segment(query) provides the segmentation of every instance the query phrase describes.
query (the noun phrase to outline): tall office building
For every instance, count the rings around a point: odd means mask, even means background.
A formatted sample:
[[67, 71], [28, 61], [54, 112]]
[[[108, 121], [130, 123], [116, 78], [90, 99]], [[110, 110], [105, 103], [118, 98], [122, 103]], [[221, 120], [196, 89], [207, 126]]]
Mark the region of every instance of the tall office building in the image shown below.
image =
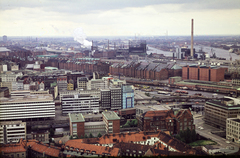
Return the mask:
[[111, 110], [114, 110], [112, 111], [122, 109], [122, 89], [119, 87], [110, 87], [109, 90], [110, 88], [111, 98]]
[[7, 36], [5, 34], [3, 37], [3, 42], [7, 42]]
[[101, 100], [100, 98], [101, 102], [100, 107], [100, 111], [109, 110], [111, 109], [111, 93], [110, 89], [101, 89]]
[[130, 85], [124, 84], [126, 85], [122, 85], [122, 109], [133, 108], [134, 106], [134, 91], [132, 85]]
[[59, 76], [57, 79], [58, 91], [68, 90], [67, 89], [67, 84], [68, 86], [67, 80], [67, 76]]

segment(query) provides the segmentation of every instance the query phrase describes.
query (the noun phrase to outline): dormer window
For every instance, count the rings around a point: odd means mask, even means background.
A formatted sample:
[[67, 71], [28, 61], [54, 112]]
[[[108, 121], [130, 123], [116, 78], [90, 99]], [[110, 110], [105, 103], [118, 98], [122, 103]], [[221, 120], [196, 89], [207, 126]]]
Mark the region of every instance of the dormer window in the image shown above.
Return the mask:
[[126, 152], [129, 152], [129, 149], [127, 149]]
[[136, 153], [136, 150], [133, 150], [133, 153]]
[[139, 154], [143, 153], [141, 152], [143, 151], [139, 151]]

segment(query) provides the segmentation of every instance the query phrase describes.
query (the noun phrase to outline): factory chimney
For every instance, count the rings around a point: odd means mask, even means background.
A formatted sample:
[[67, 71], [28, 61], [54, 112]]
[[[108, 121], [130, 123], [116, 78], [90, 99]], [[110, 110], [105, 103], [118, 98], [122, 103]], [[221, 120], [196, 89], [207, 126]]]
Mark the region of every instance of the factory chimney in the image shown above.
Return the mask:
[[193, 27], [194, 23], [193, 25], [194, 21], [192, 18], [191, 27], [191, 57], [193, 57]]

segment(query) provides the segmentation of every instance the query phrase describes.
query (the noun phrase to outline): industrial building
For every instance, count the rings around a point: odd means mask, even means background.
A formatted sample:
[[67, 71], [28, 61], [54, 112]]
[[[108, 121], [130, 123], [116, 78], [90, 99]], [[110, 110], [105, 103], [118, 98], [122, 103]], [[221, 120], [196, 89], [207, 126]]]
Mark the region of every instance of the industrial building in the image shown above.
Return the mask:
[[224, 77], [225, 71], [229, 70], [226, 68], [215, 66], [197, 65], [188, 65], [183, 67], [182, 68], [182, 79], [185, 80], [196, 80], [207, 81], [211, 81], [215, 82], [224, 81]]

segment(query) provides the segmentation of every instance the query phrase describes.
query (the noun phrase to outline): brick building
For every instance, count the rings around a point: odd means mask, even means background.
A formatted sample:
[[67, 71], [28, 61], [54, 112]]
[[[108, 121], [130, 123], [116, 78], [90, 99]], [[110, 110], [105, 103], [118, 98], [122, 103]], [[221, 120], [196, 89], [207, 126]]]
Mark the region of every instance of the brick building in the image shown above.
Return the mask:
[[150, 111], [146, 111], [148, 112], [141, 114], [143, 115], [137, 118], [139, 122], [139, 128], [144, 131], [153, 130], [157, 130], [168, 131], [172, 134], [177, 134], [181, 131], [183, 131], [187, 129], [188, 128], [191, 130], [195, 129], [195, 125], [193, 123], [193, 117], [190, 110], [181, 110], [175, 115], [173, 110], [172, 109], [170, 110], [166, 110]]
[[188, 65], [183, 67], [182, 68], [182, 79], [185, 80], [198, 80], [207, 81], [211, 81], [215, 82], [224, 81], [224, 75], [226, 70], [227, 72], [228, 68], [224, 68], [215, 66], [197, 65]]
[[119, 133], [120, 131], [120, 119], [119, 117], [115, 112], [111, 111], [104, 111], [103, 113], [102, 111], [103, 119], [104, 123], [105, 121], [106, 127], [106, 133]]

